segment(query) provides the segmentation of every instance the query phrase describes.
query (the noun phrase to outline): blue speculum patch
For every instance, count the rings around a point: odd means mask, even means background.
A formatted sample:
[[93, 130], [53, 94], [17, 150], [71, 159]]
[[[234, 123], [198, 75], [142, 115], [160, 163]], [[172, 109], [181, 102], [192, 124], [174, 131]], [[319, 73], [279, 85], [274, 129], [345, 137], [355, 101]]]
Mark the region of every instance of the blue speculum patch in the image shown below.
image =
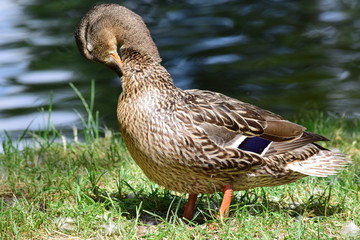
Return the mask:
[[260, 154], [270, 145], [271, 141], [258, 137], [251, 137], [247, 138], [237, 147], [240, 149], [246, 151], [248, 151]]

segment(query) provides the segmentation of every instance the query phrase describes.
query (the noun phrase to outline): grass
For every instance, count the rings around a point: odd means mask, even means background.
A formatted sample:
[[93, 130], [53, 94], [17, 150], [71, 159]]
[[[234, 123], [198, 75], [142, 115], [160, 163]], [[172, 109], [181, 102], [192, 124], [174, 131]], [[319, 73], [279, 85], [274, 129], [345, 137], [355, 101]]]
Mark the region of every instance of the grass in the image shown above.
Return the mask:
[[[53, 127], [36, 134], [24, 149], [20, 149], [14, 140], [9, 137], [2, 143], [4, 151], [0, 156], [0, 239], [7, 239], [241, 239], [359, 239], [359, 231], [353, 236], [343, 234], [346, 224], [353, 223], [360, 226], [360, 144], [359, 121], [325, 116], [321, 112], [296, 121], [307, 126], [310, 131], [314, 131], [333, 139], [326, 147], [341, 149], [354, 163], [336, 176], [325, 178], [308, 177], [292, 184], [271, 188], [260, 188], [236, 193], [231, 206], [230, 217], [222, 222], [215, 218], [222, 194], [202, 195], [198, 201], [197, 210], [197, 218], [191, 224], [185, 224], [180, 218], [185, 202], [185, 195], [169, 191], [147, 180], [143, 174], [130, 157], [120, 136], [116, 133], [100, 128], [96, 118], [84, 119], [85, 131], [78, 133], [84, 135], [83, 142], [76, 141], [77, 136], [70, 139], [65, 137]], [[85, 105], [90, 116], [96, 115], [91, 105]], [[61, 142], [53, 140], [61, 138]]]

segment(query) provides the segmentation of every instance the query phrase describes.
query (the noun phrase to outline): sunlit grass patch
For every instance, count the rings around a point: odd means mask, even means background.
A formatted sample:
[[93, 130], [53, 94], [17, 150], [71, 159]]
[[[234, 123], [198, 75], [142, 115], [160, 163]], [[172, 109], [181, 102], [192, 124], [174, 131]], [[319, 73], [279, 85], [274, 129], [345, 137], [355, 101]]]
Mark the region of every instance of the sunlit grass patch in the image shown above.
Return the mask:
[[[184, 239], [192, 238], [237, 239], [314, 239], [341, 238], [344, 226], [350, 222], [359, 227], [360, 198], [359, 193], [360, 170], [359, 136], [345, 129], [333, 142], [327, 143], [328, 147], [338, 148], [348, 154], [353, 164], [336, 176], [325, 178], [308, 177], [292, 184], [270, 188], [259, 188], [235, 193], [229, 217], [222, 222], [216, 217], [222, 194], [202, 195], [197, 203], [197, 217], [193, 223], [185, 224], [180, 218], [185, 202], [185, 196], [166, 190], [147, 180], [128, 154], [124, 144], [118, 135], [109, 133], [107, 137], [96, 137], [85, 142], [57, 142], [36, 147], [29, 147], [19, 150], [5, 145], [6, 152], [0, 155], [2, 175], [0, 189], [1, 224], [0, 229], [2, 239], [20, 239], [43, 238], [70, 239], [98, 238], [151, 239], [171, 238]], [[336, 130], [327, 133], [336, 136]]]

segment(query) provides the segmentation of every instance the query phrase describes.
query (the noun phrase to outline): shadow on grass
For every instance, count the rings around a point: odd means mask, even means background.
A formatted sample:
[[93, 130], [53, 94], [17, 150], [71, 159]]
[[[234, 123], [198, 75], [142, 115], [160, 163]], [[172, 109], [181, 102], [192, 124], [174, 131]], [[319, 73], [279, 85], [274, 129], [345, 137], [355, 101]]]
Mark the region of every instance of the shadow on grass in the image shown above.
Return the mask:
[[[334, 204], [330, 202], [331, 196], [331, 188], [326, 189], [325, 191], [319, 194], [310, 195], [307, 200], [301, 203], [294, 201], [291, 196], [287, 195], [287, 197], [290, 201], [283, 199], [276, 201], [268, 199], [269, 188], [260, 188], [240, 192], [233, 198], [230, 210], [230, 219], [240, 215], [265, 216], [270, 212], [275, 212], [284, 214], [293, 218], [304, 217], [310, 218], [324, 216], [330, 216], [342, 212], [343, 208], [341, 203]], [[117, 208], [122, 211], [127, 218], [131, 219], [140, 218], [143, 223], [152, 225], [167, 221], [171, 222], [175, 219], [181, 218], [187, 200], [185, 195], [178, 196], [165, 189], [156, 188], [150, 193], [144, 193], [142, 192], [126, 194], [113, 193], [109, 194], [96, 187], [93, 191], [91, 197], [97, 202], [104, 203], [107, 209]], [[208, 221], [216, 220], [218, 215], [218, 211], [222, 198], [222, 193], [206, 194], [199, 195], [196, 210], [196, 217], [192, 222], [196, 224], [202, 224]]]
[[304, 216], [309, 217], [330, 216], [343, 211], [342, 203], [336, 203], [338, 204], [331, 203], [331, 199], [332, 195], [331, 190], [331, 186], [320, 193], [317, 193], [309, 196], [306, 200], [301, 203], [295, 200], [293, 194], [287, 194], [283, 199], [275, 200], [269, 200], [269, 197], [267, 195], [269, 188], [260, 188], [260, 190], [249, 190], [244, 192], [239, 196], [237, 197], [236, 202], [237, 209], [241, 209], [243, 208], [247, 209], [250, 214], [255, 215], [261, 215], [262, 213], [273, 212], [280, 212], [285, 213], [292, 217]]

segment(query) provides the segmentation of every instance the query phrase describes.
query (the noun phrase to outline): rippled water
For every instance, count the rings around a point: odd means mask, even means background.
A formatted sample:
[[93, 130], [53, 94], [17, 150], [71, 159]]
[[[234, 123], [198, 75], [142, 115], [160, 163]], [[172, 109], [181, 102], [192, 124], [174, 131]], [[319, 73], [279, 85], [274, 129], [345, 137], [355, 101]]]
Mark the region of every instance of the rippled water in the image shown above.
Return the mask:
[[[360, 3], [356, 0], [317, 0], [295, 1], [288, 0], [248, 1], [214, 0], [160, 1], [145, 0], [141, 1], [122, 1], [122, 3], [142, 16], [149, 27], [153, 37], [159, 48], [164, 64], [173, 76], [176, 85], [183, 88], [200, 88], [220, 92], [271, 110], [288, 117], [315, 110], [341, 114], [351, 118], [358, 118], [360, 114]], [[68, 84], [72, 81], [85, 96], [89, 97], [91, 80], [96, 80], [96, 101], [95, 108], [100, 111], [102, 123], [112, 128], [116, 128], [116, 104], [121, 88], [119, 79], [105, 67], [85, 60], [77, 51], [73, 38], [73, 32], [80, 19], [96, 1], [46, 1], [42, 0], [25, 1], [3, 0], [0, 4], [0, 131], [22, 131], [27, 128], [34, 130], [46, 127], [48, 122], [48, 114], [42, 113], [42, 109], [47, 110], [52, 97], [52, 112], [51, 119], [56, 126], [66, 131], [75, 125], [81, 127], [80, 120], [77, 112], [84, 113], [81, 102]]]

